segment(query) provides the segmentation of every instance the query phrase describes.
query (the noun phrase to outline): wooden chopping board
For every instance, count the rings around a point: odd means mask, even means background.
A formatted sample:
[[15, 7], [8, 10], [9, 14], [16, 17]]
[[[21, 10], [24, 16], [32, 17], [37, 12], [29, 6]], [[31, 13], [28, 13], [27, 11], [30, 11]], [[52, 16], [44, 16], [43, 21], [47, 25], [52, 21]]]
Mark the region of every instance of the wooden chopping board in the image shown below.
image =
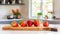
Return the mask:
[[45, 28], [41, 27], [16, 27], [6, 26], [1, 29], [6, 30], [45, 30], [43, 29], [47, 30], [51, 30], [50, 29], [49, 27], [43, 27]]
[[25, 31], [23, 30], [28, 31], [26, 30], [31, 31], [57, 31], [57, 29], [56, 28], [44, 27], [15, 27], [9, 26], [5, 26], [1, 29], [6, 30], [21, 30]]

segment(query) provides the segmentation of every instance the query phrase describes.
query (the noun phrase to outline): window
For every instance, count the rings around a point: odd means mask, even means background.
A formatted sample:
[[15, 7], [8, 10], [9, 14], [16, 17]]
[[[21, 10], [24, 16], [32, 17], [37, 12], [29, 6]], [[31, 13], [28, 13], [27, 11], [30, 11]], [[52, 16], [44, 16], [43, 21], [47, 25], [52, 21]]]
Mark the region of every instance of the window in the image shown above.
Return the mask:
[[52, 17], [52, 14], [48, 12], [53, 12], [53, 0], [30, 0], [30, 15], [29, 13], [30, 17], [35, 18], [37, 18], [37, 13], [42, 12], [43, 14], [43, 18], [46, 14], [48, 17]]

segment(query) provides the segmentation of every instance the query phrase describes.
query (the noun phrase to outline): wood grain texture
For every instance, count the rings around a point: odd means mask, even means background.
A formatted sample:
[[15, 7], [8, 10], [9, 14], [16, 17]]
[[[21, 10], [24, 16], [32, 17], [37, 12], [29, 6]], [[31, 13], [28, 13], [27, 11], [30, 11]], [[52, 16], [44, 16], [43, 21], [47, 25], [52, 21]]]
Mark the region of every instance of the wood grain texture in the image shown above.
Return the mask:
[[25, 30], [32, 31], [44, 31], [42, 30], [50, 31], [52, 29], [48, 27], [13, 27], [9, 26], [5, 26], [1, 29], [6, 30], [23, 30], [27, 31]]

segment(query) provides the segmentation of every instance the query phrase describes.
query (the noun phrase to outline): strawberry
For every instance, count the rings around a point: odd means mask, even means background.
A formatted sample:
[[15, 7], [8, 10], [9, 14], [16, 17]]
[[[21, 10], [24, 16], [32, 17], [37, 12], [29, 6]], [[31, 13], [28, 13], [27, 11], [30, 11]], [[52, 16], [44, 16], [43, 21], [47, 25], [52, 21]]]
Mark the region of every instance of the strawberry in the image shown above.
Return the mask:
[[21, 24], [21, 27], [26, 27], [27, 25], [24, 20]]
[[31, 20], [27, 20], [27, 23], [30, 28], [33, 24]]
[[19, 25], [23, 24], [21, 23], [24, 22], [24, 20], [20, 20], [19, 23]]
[[11, 24], [12, 27], [18, 27], [19, 26], [17, 22], [15, 21], [14, 20]]
[[34, 20], [34, 26], [38, 27], [39, 25], [40, 27], [40, 23], [39, 20]]
[[44, 27], [48, 27], [49, 25], [48, 21], [45, 21], [43, 24]]

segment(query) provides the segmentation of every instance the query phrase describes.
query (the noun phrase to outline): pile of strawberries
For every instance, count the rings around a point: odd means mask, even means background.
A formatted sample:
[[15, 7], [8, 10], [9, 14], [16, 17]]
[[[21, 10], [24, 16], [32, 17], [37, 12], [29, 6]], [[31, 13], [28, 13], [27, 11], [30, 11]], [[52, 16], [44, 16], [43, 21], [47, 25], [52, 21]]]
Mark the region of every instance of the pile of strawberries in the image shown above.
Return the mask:
[[22, 27], [28, 27], [26, 26], [30, 27], [35, 26], [37, 27], [41, 25], [40, 24], [39, 20], [32, 20], [34, 21], [30, 20], [25, 21], [27, 22], [23, 21], [21, 24]]
[[[36, 20], [25, 20], [27, 21], [23, 20], [20, 20], [20, 22], [18, 24], [17, 21], [13, 21], [11, 24], [12, 27], [30, 27], [34, 26], [35, 27], [39, 27], [40, 25], [40, 21], [35, 19]], [[48, 21], [44, 21], [43, 25], [44, 27], [48, 27], [49, 25]]]

